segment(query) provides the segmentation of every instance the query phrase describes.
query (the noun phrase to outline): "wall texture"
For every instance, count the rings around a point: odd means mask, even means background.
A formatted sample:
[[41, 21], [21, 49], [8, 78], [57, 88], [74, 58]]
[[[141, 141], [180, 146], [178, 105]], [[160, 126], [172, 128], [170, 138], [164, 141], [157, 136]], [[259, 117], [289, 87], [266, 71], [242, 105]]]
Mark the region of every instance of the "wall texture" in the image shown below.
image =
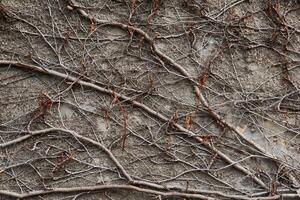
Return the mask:
[[44, 0], [1, 0], [0, 8], [0, 199], [163, 199], [299, 199], [300, 174], [300, 2], [296, 0], [220, 0]]

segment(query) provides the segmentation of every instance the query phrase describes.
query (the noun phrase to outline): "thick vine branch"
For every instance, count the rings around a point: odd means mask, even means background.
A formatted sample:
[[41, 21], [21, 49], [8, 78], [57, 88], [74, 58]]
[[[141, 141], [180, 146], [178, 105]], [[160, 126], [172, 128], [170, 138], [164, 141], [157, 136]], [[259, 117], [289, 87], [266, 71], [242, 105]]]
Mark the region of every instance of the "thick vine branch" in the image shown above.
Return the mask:
[[[16, 61], [0, 60], [0, 65], [3, 66], [7, 66], [7, 65], [19, 67], [23, 69], [43, 73], [67, 80], [75, 83], [84, 86], [95, 89], [97, 91], [107, 94], [115, 96], [127, 102], [132, 104], [137, 107], [165, 122], [169, 122], [169, 118], [154, 110], [144, 104], [134, 100], [124, 95], [115, 92], [115, 91], [98, 86], [92, 83], [87, 82], [79, 79], [70, 75], [67, 75], [50, 69], [42, 68], [38, 66], [22, 63]], [[268, 189], [264, 182], [255, 176], [248, 170], [241, 165], [242, 164], [237, 163], [225, 154], [203, 139], [197, 136], [196, 134], [180, 125], [177, 123], [173, 123], [174, 127], [190, 137], [194, 137], [199, 142], [208, 148], [227, 162], [235, 168], [250, 177], [258, 184], [263, 188]], [[128, 180], [132, 181], [132, 179], [128, 176]]]

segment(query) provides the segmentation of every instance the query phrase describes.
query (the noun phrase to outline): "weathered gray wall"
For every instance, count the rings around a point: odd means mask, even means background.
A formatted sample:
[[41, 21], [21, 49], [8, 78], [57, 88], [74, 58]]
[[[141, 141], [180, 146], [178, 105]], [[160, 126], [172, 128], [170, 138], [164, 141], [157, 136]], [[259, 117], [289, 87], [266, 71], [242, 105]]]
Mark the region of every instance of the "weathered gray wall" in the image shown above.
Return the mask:
[[300, 4], [297, 0], [278, 1], [242, 0], [238, 1], [196, 0], [90, 0], [86, 1], [49, 0], [45, 1], [31, 0], [2, 0], [0, 10], [0, 195], [2, 199], [25, 197], [32, 199], [182, 199], [187, 198], [210, 199], [250, 199], [254, 197], [266, 197], [270, 199], [295, 198], [300, 185], [300, 148], [300, 100], [299, 95], [300, 75]]

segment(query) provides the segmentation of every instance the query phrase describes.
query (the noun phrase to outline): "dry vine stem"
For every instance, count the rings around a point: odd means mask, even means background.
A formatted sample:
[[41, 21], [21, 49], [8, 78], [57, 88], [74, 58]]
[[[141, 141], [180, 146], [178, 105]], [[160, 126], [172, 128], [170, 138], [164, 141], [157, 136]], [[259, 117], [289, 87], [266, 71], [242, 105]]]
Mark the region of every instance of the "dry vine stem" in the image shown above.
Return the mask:
[[[107, 94], [116, 96], [121, 99], [134, 105], [165, 122], [168, 122], [169, 120], [167, 117], [152, 109], [147, 106], [128, 97], [117, 93], [112, 90], [106, 89], [91, 83], [81, 80], [79, 80], [75, 77], [58, 72], [53, 70], [42, 68], [38, 66], [21, 63], [14, 61], [8, 61], [2, 60], [0, 63], [1, 66], [9, 65], [19, 67], [25, 69], [47, 74], [54, 76], [80, 84], [80, 85], [88, 87]], [[186, 134], [187, 136], [194, 137], [201, 143], [218, 155], [232, 166], [240, 171], [245, 174], [249, 176], [258, 184], [263, 188], [268, 189], [264, 182], [255, 176], [248, 170], [238, 163], [234, 161], [224, 153], [220, 151], [212, 145], [208, 143], [201, 138], [196, 136], [193, 132], [187, 129], [176, 123], [174, 123], [174, 127]], [[131, 179], [128, 180], [131, 181]]]
[[[111, 190], [128, 190], [142, 192], [165, 197], [173, 197], [190, 198], [208, 200], [218, 200], [215, 198], [208, 197], [198, 194], [193, 194], [177, 192], [162, 192], [154, 190], [149, 189], [145, 189], [134, 186], [128, 185], [102, 185], [104, 186], [85, 187], [63, 188], [55, 188], [45, 191], [37, 191], [21, 194], [20, 194], [13, 192], [9, 192], [0, 190], [0, 194], [11, 197], [22, 199], [38, 196], [55, 193], [62, 193], [83, 192], [87, 191], [86, 192], [106, 190], [108, 189]], [[231, 198], [231, 199], [250, 200], [278, 200], [284, 198], [293, 198], [298, 196], [299, 195], [291, 194], [285, 194], [283, 195], [278, 195], [270, 197], [257, 197], [251, 198], [235, 195], [224, 195], [224, 197]]]
[[229, 128], [237, 134], [244, 140], [246, 141], [253, 146], [258, 150], [264, 155], [273, 159], [275, 159], [272, 155], [268, 154], [263, 148], [246, 138], [245, 137], [237, 128], [227, 122], [219, 115], [214, 111], [211, 109], [208, 103], [198, 87], [202, 87], [195, 81], [193, 79], [184, 68], [184, 67], [175, 62], [174, 60], [165, 54], [157, 48], [153, 40], [147, 33], [140, 29], [132, 26], [120, 23], [100, 20], [91, 16], [82, 9], [80, 9], [81, 6], [73, 0], [70, 0], [70, 3], [73, 7], [77, 9], [80, 14], [84, 17], [88, 19], [93, 18], [97, 23], [106, 25], [111, 26], [116, 26], [121, 28], [125, 30], [131, 29], [135, 32], [143, 36], [146, 41], [151, 45], [153, 52], [154, 52], [162, 59], [168, 63], [172, 66], [191, 82], [194, 84], [194, 89], [201, 102], [203, 105], [208, 111], [211, 116], [219, 122], [223, 124], [225, 126]]
[[[299, 197], [298, 182], [300, 165], [296, 163], [299, 131], [297, 124], [299, 85], [297, 80], [299, 67], [298, 30], [295, 21], [295, 1], [242, 1], [202, 1], [186, 0], [148, 1], [142, 0], [104, 1], [50, 0], [38, 2], [28, 1], [15, 4], [11, 1], [3, 0], [0, 6], [4, 14], [0, 21], [0, 172], [0, 198], [15, 199], [55, 198], [63, 197], [77, 199], [123, 199], [125, 194], [127, 199], [222, 199], [268, 200]], [[33, 4], [33, 12], [28, 13], [25, 6]], [[252, 12], [243, 12], [249, 7]], [[289, 143], [281, 146], [285, 139]]]
[[23, 141], [33, 136], [38, 135], [45, 134], [45, 133], [61, 131], [62, 132], [66, 132], [74, 136], [76, 139], [91, 143], [92, 144], [101, 148], [110, 158], [116, 164], [118, 168], [123, 174], [129, 182], [133, 182], [133, 180], [123, 167], [110, 151], [104, 146], [101, 144], [91, 139], [80, 135], [75, 132], [64, 129], [58, 128], [48, 128], [50, 129], [39, 130], [41, 131], [28, 132], [30, 133], [26, 135], [15, 140], [9, 141], [11, 142], [4, 143], [0, 145], [1, 148], [9, 146]]
[[[112, 160], [116, 164], [118, 168], [132, 185], [105, 185], [89, 187], [58, 188], [53, 188], [41, 191], [36, 191], [20, 194], [14, 192], [2, 191], [0, 189], [0, 194], [7, 196], [15, 197], [20, 199], [43, 195], [54, 193], [69, 193], [73, 192], [94, 191], [99, 191], [107, 189], [118, 189], [131, 190], [153, 194], [160, 195], [166, 197], [182, 197], [199, 199], [208, 200], [217, 200], [214, 198], [208, 197], [201, 194], [192, 194], [200, 191], [186, 190], [185, 192], [189, 192], [191, 193], [177, 192], [165, 192], [137, 187], [138, 186], [145, 186], [161, 190], [173, 190], [171, 189], [179, 190], [177, 189], [184, 190], [179, 188], [166, 188], [162, 186], [141, 181], [137, 181], [133, 180], [123, 167], [111, 152], [110, 150], [105, 147], [101, 144], [89, 138], [80, 135], [76, 132], [60, 128], [49, 128], [44, 130], [32, 131], [28, 134], [11, 141], [1, 144], [0, 148], [4, 148], [24, 141], [31, 137], [54, 132], [63, 132], [68, 133], [73, 136], [77, 139], [82, 141], [87, 142], [101, 148]], [[221, 192], [215, 191], [201, 191], [204, 194], [212, 194], [217, 195], [223, 197], [234, 199], [255, 200], [274, 200], [283, 198], [288, 197], [297, 197], [297, 194], [287, 194], [277, 195], [270, 197], [254, 197], [252, 198], [243, 196], [235, 195], [231, 195], [225, 194]]]
[[[249, 144], [251, 145], [263, 155], [278, 163], [278, 167], [281, 163], [281, 161], [277, 159], [277, 158], [270, 154], [263, 148], [254, 142], [245, 137], [243, 133], [239, 131], [236, 127], [227, 122], [216, 112], [211, 108], [199, 88], [203, 87], [193, 79], [184, 68], [171, 58], [165, 54], [156, 47], [155, 43], [151, 37], [147, 33], [140, 29], [132, 26], [120, 23], [107, 21], [98, 19], [90, 15], [82, 9], [80, 5], [74, 0], [69, 0], [70, 5], [77, 9], [78, 12], [84, 17], [88, 19], [93, 18], [97, 23], [106, 25], [111, 26], [116, 26], [121, 28], [127, 31], [130, 27], [130, 29], [144, 37], [145, 40], [151, 45], [152, 51], [156, 54], [163, 60], [172, 66], [178, 71], [192, 83], [197, 96], [200, 100], [202, 104], [207, 110], [208, 112], [213, 118], [224, 126], [227, 127]], [[251, 176], [253, 175], [250, 172], [241, 166], [239, 165], [237, 168], [244, 173]], [[296, 185], [300, 184], [291, 174], [288, 174], [289, 179]], [[267, 188], [263, 182], [259, 180], [255, 176], [254, 180], [262, 186], [262, 187]], [[231, 164], [230, 158], [225, 155], [220, 156], [224, 159]], [[205, 143], [200, 139], [196, 139], [203, 143]], [[222, 154], [222, 151], [217, 154]], [[215, 148], [209, 147], [213, 149]]]

